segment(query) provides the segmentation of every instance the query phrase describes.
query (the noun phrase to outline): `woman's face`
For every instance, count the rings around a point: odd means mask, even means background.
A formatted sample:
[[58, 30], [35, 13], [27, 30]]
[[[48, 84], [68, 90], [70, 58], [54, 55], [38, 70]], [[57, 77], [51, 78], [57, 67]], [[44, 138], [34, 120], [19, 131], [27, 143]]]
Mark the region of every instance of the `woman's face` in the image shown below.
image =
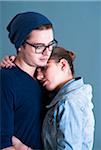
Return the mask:
[[72, 79], [73, 79], [73, 76], [69, 65], [67, 61], [68, 60], [62, 59], [58, 62], [55, 62], [55, 60], [50, 58], [48, 61], [46, 66], [42, 68], [38, 68], [38, 70], [37, 79], [40, 80], [43, 85], [46, 89], [50, 91], [54, 90], [58, 90], [67, 82]]
[[53, 59], [50, 59], [45, 67], [41, 69], [40, 67], [38, 70], [37, 79], [41, 81], [43, 85], [47, 90], [51, 91], [56, 89], [59, 88], [61, 81], [62, 70], [61, 69], [60, 63], [56, 63]]

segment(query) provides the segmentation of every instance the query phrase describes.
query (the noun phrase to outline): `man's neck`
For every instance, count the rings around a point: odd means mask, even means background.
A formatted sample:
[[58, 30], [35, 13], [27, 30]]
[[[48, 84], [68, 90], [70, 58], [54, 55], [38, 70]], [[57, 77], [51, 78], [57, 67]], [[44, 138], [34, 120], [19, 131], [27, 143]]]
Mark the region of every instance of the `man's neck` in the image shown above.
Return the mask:
[[32, 66], [31, 66], [26, 63], [21, 59], [16, 58], [14, 62], [20, 69], [27, 73], [32, 77], [34, 78], [34, 74], [35, 74], [36, 67]]

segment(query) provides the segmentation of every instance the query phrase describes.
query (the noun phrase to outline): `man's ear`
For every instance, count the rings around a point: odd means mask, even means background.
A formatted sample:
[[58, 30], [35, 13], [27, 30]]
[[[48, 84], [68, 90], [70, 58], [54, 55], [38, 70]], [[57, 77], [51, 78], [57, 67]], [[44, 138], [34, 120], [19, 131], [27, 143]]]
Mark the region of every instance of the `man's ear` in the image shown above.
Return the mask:
[[66, 69], [68, 64], [67, 60], [63, 58], [64, 59], [61, 59], [59, 63], [60, 63], [60, 66], [62, 70], [65, 70]]
[[22, 51], [21, 50], [21, 46], [19, 49], [18, 47], [18, 52]]

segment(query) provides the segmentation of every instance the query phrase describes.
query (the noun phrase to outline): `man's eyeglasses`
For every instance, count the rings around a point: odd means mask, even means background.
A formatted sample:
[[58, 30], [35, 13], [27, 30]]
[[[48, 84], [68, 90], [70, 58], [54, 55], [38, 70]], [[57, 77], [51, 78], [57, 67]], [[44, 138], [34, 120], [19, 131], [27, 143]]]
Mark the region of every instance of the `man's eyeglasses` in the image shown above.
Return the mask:
[[46, 45], [42, 43], [38, 43], [32, 44], [27, 41], [25, 41], [25, 43], [35, 48], [35, 53], [39, 53], [37, 54], [43, 53], [46, 49], [47, 47], [49, 51], [51, 51], [56, 47], [57, 47], [58, 42], [54, 39], [54, 40], [50, 42], [46, 47]]

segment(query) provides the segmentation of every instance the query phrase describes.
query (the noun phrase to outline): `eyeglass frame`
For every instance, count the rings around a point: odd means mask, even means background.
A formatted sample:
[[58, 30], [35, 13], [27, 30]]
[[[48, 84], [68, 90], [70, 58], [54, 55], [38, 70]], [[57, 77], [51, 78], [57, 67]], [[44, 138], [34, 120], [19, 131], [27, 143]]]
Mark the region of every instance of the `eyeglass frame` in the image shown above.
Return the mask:
[[[40, 54], [42, 54], [46, 49], [47, 47], [50, 52], [51, 51], [55, 48], [57, 47], [58, 43], [58, 41], [54, 39], [46, 46], [44, 43], [38, 43], [32, 44], [27, 41], [23, 42], [35, 48], [35, 53]], [[36, 49], [38, 48], [38, 44], [39, 44], [44, 47], [43, 51], [41, 52], [37, 52]], [[55, 43], [52, 42], [55, 42], [56, 46], [55, 47], [54, 45], [52, 50], [49, 49], [49, 45], [50, 46]]]

